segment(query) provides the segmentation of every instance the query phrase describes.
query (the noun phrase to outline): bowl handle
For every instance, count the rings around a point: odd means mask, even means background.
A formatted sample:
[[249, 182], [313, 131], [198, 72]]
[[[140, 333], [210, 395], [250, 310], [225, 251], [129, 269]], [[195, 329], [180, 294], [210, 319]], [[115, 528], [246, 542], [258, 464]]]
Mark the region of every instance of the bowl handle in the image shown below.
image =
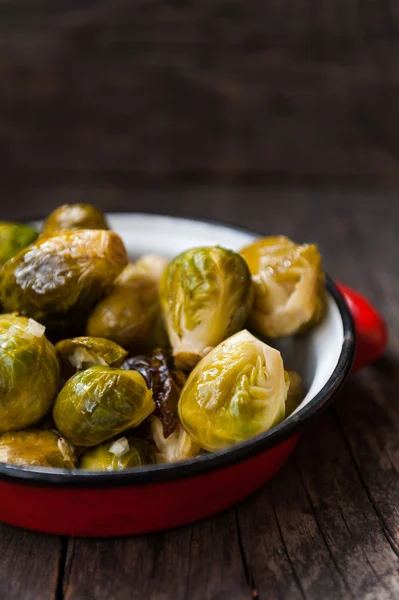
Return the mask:
[[337, 282], [337, 286], [344, 297], [352, 314], [354, 320], [357, 338], [357, 342], [355, 359], [353, 367], [353, 372], [371, 364], [379, 358], [384, 352], [388, 343], [388, 332], [386, 324], [383, 318], [370, 302], [366, 298], [347, 286]]

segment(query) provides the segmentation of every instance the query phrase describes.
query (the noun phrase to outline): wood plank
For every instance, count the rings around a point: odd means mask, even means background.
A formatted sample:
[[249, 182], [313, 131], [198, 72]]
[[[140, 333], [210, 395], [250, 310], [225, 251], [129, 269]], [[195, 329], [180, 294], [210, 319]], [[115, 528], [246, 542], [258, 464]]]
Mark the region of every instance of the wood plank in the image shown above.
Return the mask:
[[98, 182], [109, 181], [115, 176], [156, 180], [189, 175], [223, 180], [252, 178], [264, 181], [367, 181], [398, 184], [399, 132], [395, 111], [399, 101], [398, 59], [399, 10], [391, 1], [297, 0], [294, 7], [283, 1], [243, 3], [235, 0], [127, 2], [61, 2], [54, 6], [46, 0], [0, 3], [0, 178], [27, 179], [31, 170], [44, 172], [45, 176], [72, 177], [77, 171]]
[[[295, 458], [314, 515], [333, 560], [345, 582], [351, 596], [355, 598], [369, 597], [378, 589], [381, 598], [395, 598], [399, 585], [398, 568], [399, 564], [398, 557], [385, 534], [375, 506], [366, 492], [337, 426], [330, 411], [311, 426]], [[347, 397], [343, 393], [336, 405], [346, 404]], [[338, 593], [330, 596], [339, 597]]]
[[358, 476], [352, 460], [330, 411], [309, 428], [293, 460], [268, 486], [253, 498], [239, 505], [237, 509], [243, 538], [243, 546], [249, 569], [261, 597], [268, 591], [276, 598], [298, 597], [335, 599], [372, 597], [378, 591], [378, 598], [394, 599], [399, 589], [398, 558], [385, 534], [378, 515]]
[[182, 599], [206, 600], [251, 600], [251, 590], [246, 578], [238, 541], [234, 509], [197, 524], [168, 532], [132, 538], [109, 540], [90, 540], [80, 539], [72, 540], [69, 545], [64, 582], [65, 600], [77, 600], [81, 598], [123, 600], [128, 597], [133, 600], [147, 598], [154, 600]]
[[286, 175], [291, 181], [316, 180], [350, 181], [362, 178], [386, 182], [398, 182], [399, 132], [395, 116], [399, 95], [398, 76], [388, 77], [384, 70], [370, 64], [368, 51], [362, 51], [355, 63], [311, 60], [295, 48], [288, 51], [268, 49], [248, 54], [236, 49], [215, 52], [211, 49], [161, 50], [141, 50], [114, 56], [106, 54], [102, 60], [84, 52], [76, 58], [57, 59], [37, 65], [21, 64], [17, 78], [11, 56], [0, 70], [1, 81], [0, 106], [3, 115], [0, 125], [4, 151], [0, 158], [0, 170], [20, 181], [36, 170], [57, 174], [92, 173], [97, 181], [115, 177], [160, 179], [185, 174], [230, 178], [265, 177], [279, 181]]
[[7, 600], [56, 600], [59, 581], [59, 570], [62, 553], [62, 543], [61, 538], [54, 536], [49, 536], [18, 529], [0, 523], [0, 598]]
[[260, 598], [267, 597], [269, 593], [272, 598], [284, 600], [286, 598], [345, 598], [346, 586], [331, 556], [312, 513], [306, 493], [295, 470], [294, 464], [290, 461], [283, 470], [259, 493], [249, 500], [242, 503], [237, 507], [237, 511], [245, 557], [252, 577]]
[[[119, 39], [144, 43], [189, 43], [193, 44], [219, 42], [236, 44], [253, 39], [261, 43], [269, 43], [281, 38], [287, 42], [300, 41], [313, 36], [330, 36], [370, 34], [379, 35], [397, 32], [398, 14], [394, 4], [383, 0], [371, 2], [350, 2], [319, 0], [315, 2], [299, 0], [291, 7], [284, 1], [263, 2], [256, 0], [248, 4], [235, 0], [206, 0], [202, 1], [154, 0], [147, 2], [116, 0], [112, 3], [87, 1], [60, 2], [55, 5], [45, 0], [35, 0], [31, 2], [16, 0], [2, 3], [0, 7], [1, 26], [6, 31], [37, 31], [49, 26], [58, 33], [63, 31], [90, 34], [89, 42], [96, 37], [98, 29], [107, 27], [112, 33], [121, 35]], [[115, 34], [110, 40], [117, 39]]]

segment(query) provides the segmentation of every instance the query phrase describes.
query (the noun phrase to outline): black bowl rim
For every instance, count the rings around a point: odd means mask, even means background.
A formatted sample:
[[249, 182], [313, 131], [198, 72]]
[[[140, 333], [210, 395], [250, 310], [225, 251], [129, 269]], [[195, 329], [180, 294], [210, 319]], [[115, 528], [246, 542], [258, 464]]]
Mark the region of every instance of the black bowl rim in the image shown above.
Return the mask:
[[[296, 414], [265, 433], [228, 449], [178, 463], [163, 465], [156, 465], [116, 472], [96, 472], [23, 467], [0, 463], [0, 481], [6, 481], [29, 485], [88, 488], [131, 486], [146, 484], [154, 485], [158, 483], [192, 477], [228, 467], [254, 457], [275, 447], [301, 431], [311, 418], [326, 408], [339, 391], [350, 374], [355, 356], [356, 344], [355, 326], [351, 313], [343, 296], [332, 279], [326, 275], [326, 287], [339, 309], [343, 326], [343, 340], [341, 352], [336, 366], [328, 381], [309, 403]], [[233, 231], [255, 236], [265, 234], [256, 232], [220, 221], [155, 213], [122, 213], [118, 214], [164, 216], [183, 221], [195, 221], [227, 228]]]

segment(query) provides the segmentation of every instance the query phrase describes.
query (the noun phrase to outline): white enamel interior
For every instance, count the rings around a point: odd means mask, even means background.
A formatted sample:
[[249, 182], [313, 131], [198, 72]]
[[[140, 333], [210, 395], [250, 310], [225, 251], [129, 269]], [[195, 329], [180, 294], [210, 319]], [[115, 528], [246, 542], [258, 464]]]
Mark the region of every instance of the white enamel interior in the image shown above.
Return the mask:
[[[153, 252], [162, 254], [171, 258], [191, 247], [217, 244], [230, 249], [238, 250], [253, 240], [257, 236], [237, 231], [226, 226], [173, 217], [139, 214], [108, 215], [110, 226], [121, 235], [131, 258], [135, 258], [146, 253]], [[297, 412], [304, 406], [324, 387], [337, 365], [342, 348], [344, 335], [342, 320], [337, 306], [333, 298], [329, 296], [327, 313], [322, 323], [305, 336], [278, 341], [275, 345], [282, 353], [286, 368], [298, 371], [304, 379], [308, 392]]]

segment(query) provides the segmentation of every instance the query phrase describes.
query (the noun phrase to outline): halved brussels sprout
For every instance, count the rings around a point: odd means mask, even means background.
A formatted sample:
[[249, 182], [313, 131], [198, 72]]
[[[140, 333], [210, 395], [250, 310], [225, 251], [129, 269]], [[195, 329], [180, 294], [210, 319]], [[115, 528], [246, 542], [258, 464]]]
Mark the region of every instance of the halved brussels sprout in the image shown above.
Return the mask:
[[115, 281], [108, 295], [95, 307], [88, 320], [86, 330], [88, 335], [104, 337], [110, 339], [124, 347], [137, 352], [168, 344], [167, 336], [163, 322], [159, 297], [159, 278], [168, 262], [162, 257], [150, 255], [126, 267]]
[[38, 232], [28, 225], [16, 223], [0, 222], [0, 266], [6, 262], [20, 251], [35, 241], [38, 236]]
[[54, 348], [44, 334], [45, 328], [34, 320], [9, 314], [2, 314], [0, 318], [0, 433], [26, 428], [34, 425], [45, 416], [58, 392], [60, 375], [57, 355]]
[[172, 354], [170, 350], [158, 348], [151, 354], [146, 356], [142, 355], [128, 358], [121, 366], [122, 369], [128, 369], [138, 371], [144, 378], [147, 384], [148, 388], [152, 390], [156, 408], [154, 414], [161, 420], [163, 427], [163, 434], [166, 438], [173, 433], [179, 423], [177, 408], [179, 397], [186, 380], [186, 376], [183, 371], [178, 370], [174, 367]]
[[215, 451], [246, 440], [268, 430], [284, 419], [288, 385], [280, 353], [244, 330], [231, 337], [218, 346], [201, 361], [190, 375], [180, 397], [178, 408], [182, 424], [193, 440], [206, 450]]
[[76, 463], [76, 459], [73, 446], [55, 432], [30, 429], [32, 430], [14, 431], [0, 435], [0, 462], [12, 464], [20, 466], [43, 467], [48, 467], [64, 469], [71, 469], [75, 467]]
[[297, 372], [289, 370], [286, 373], [289, 379], [289, 388], [286, 403], [286, 417], [290, 416], [296, 409], [301, 403], [304, 399], [306, 394], [301, 376]]
[[94, 471], [118, 471], [130, 468], [139, 467], [155, 463], [155, 450], [154, 445], [143, 439], [132, 437], [123, 437], [118, 439], [87, 450], [81, 458], [80, 467], [82, 469]]
[[181, 254], [170, 263], [162, 277], [160, 289], [161, 299], [165, 320], [177, 367], [189, 370], [197, 364], [199, 360], [225, 339], [240, 330], [248, 317], [253, 301], [253, 291], [250, 272], [244, 260], [235, 252], [218, 247], [193, 248]]
[[88, 229], [95, 229], [105, 230], [109, 229], [108, 224], [102, 212], [90, 204], [78, 203], [76, 204], [66, 204], [59, 207], [49, 215], [44, 224], [42, 233], [45, 235], [52, 235], [61, 231], [67, 230]]
[[252, 310], [249, 317], [249, 325], [257, 334], [270, 338], [289, 336], [305, 330], [310, 327], [317, 325], [323, 317], [325, 308], [325, 278], [322, 268], [321, 256], [316, 245], [297, 245], [285, 236], [261, 238], [242, 250], [241, 254], [247, 262], [253, 276], [255, 291], [255, 298]]
[[201, 449], [199, 445], [195, 443], [188, 433], [184, 429], [179, 421], [170, 435], [166, 438], [164, 434], [164, 427], [160, 419], [157, 416], [153, 415], [149, 418], [153, 439], [157, 448], [156, 461], [158, 464], [173, 463], [183, 461], [195, 457], [200, 453]]
[[59, 357], [63, 366], [63, 375], [65, 380], [71, 377], [75, 372], [83, 370], [96, 365], [119, 367], [128, 354], [121, 346], [107, 339], [94, 337], [76, 337], [58, 342], [55, 347]]
[[88, 447], [97, 445], [121, 433], [126, 430], [137, 426], [154, 411], [155, 407], [151, 392], [147, 387], [144, 378], [136, 371], [129, 371], [103, 366], [94, 366], [76, 374], [68, 380], [56, 399], [53, 410], [53, 416], [58, 430], [69, 440], [77, 446]]
[[80, 230], [64, 232], [52, 237], [41, 237], [32, 245], [18, 254], [4, 265], [0, 272], [0, 299], [6, 311], [16, 311], [24, 315], [29, 316], [57, 330], [65, 328], [72, 330], [84, 322], [93, 306], [106, 292], [117, 276], [129, 261], [122, 240], [116, 233], [108, 231]]

